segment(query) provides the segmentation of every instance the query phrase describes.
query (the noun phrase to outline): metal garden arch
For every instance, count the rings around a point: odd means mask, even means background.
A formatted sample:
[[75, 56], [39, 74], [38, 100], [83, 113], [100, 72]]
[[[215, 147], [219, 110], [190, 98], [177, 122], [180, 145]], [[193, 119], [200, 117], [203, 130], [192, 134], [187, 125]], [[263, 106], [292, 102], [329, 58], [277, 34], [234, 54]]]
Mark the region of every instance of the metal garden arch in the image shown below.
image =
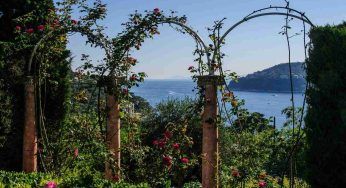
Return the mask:
[[[305, 14], [289, 7], [272, 6], [257, 10], [246, 16], [241, 20], [229, 28], [217, 41], [214, 50], [211, 50], [197, 33], [197, 32], [188, 26], [180, 22], [170, 19], [166, 19], [158, 20], [156, 24], [166, 24], [178, 26], [192, 37], [200, 48], [203, 50], [202, 54], [206, 54], [206, 59], [208, 71], [208, 75], [202, 75], [198, 77], [198, 85], [205, 87], [205, 98], [204, 111], [202, 116], [203, 134], [202, 159], [202, 185], [207, 188], [218, 187], [218, 129], [216, 125], [217, 113], [217, 86], [226, 83], [223, 79], [222, 75], [215, 75], [215, 70], [212, 65], [214, 60], [220, 49], [222, 44], [228, 35], [236, 28], [243, 23], [258, 17], [279, 15], [277, 16], [285, 16], [298, 19], [314, 27], [312, 23], [305, 15]], [[107, 93], [107, 106], [117, 110], [108, 113], [107, 118], [107, 126], [112, 128], [112, 133], [118, 133], [110, 139], [112, 149], [115, 153], [115, 160], [120, 166], [120, 131], [119, 102], [113, 93]], [[26, 85], [26, 100], [30, 102], [26, 104], [26, 110], [25, 114], [26, 118], [26, 123], [25, 127], [30, 126], [35, 126], [35, 108], [32, 78], [29, 78], [29, 81]], [[31, 72], [31, 65], [35, 54], [40, 44], [44, 42], [49, 37], [50, 33], [41, 39], [35, 47], [28, 62], [28, 71]], [[116, 67], [108, 67], [111, 78], [113, 72]], [[106, 177], [109, 178], [110, 170], [106, 164]], [[29, 145], [35, 142], [36, 136], [29, 140], [28, 139]], [[35, 163], [35, 161], [29, 162], [29, 166], [37, 166], [30, 163]], [[29, 156], [35, 156], [35, 153], [29, 153]], [[28, 171], [35, 171], [35, 169], [28, 169]], [[35, 135], [35, 133], [29, 132], [30, 135]], [[287, 12], [282, 12], [279, 10], [284, 10]]]
[[[310, 20], [303, 13], [288, 7], [271, 6], [269, 7], [257, 10], [243, 18], [243, 19], [232, 26], [218, 39], [216, 46], [213, 51], [209, 48], [207, 46], [200, 36], [191, 28], [182, 23], [168, 19], [158, 20], [156, 24], [166, 24], [179, 26], [195, 39], [196, 43], [204, 50], [203, 54], [206, 54], [208, 71], [208, 75], [198, 76], [198, 85], [205, 87], [205, 98], [204, 111], [202, 116], [203, 134], [202, 159], [202, 183], [203, 187], [218, 187], [218, 130], [216, 125], [217, 113], [218, 115], [217, 106], [217, 86], [220, 85], [225, 84], [222, 75], [215, 75], [215, 70], [213, 67], [215, 57], [220, 49], [222, 44], [227, 36], [238, 26], [245, 22], [258, 17], [269, 16], [274, 15], [291, 17], [299, 19], [313, 27], [315, 27]], [[120, 152], [120, 134], [117, 134], [113, 141], [115, 148], [112, 148]], [[107, 104], [107, 106], [111, 106], [118, 105], [120, 101], [116, 101], [113, 94], [109, 94], [107, 98], [111, 99], [111, 104]], [[118, 132], [120, 131], [120, 120], [114, 121], [118, 125], [108, 125], [106, 126], [119, 127], [113, 131]], [[109, 119], [119, 117], [119, 107], [115, 113], [109, 115]], [[277, 11], [264, 12], [262, 11], [272, 10], [274, 9]], [[120, 153], [116, 159], [120, 162]], [[115, 68], [109, 67], [112, 73]], [[281, 12], [277, 10], [285, 10], [288, 12]]]
[[[110, 80], [111, 85], [106, 86], [108, 91], [106, 104], [108, 109], [114, 109], [107, 112], [107, 135], [108, 149], [114, 153], [114, 156], [113, 156], [116, 168], [115, 174], [120, 177], [120, 141], [120, 116], [119, 118], [120, 109], [119, 105], [120, 101], [116, 96], [118, 94], [111, 92], [110, 88], [114, 87], [114, 84], [120, 84], [124, 78], [120, 77], [114, 77], [113, 74], [117, 67], [106, 67], [109, 72], [108, 80]], [[206, 97], [209, 102], [205, 104], [205, 109], [203, 115], [202, 114], [203, 122], [202, 121], [203, 127], [209, 126], [208, 128], [203, 130], [203, 134], [205, 139], [203, 139], [203, 153], [207, 153], [206, 157], [207, 156], [214, 156], [214, 151], [216, 148], [211, 147], [216, 145], [216, 139], [211, 140], [212, 138], [209, 133], [211, 128], [214, 134], [216, 130], [213, 124], [209, 125], [207, 120], [211, 119], [216, 119], [217, 112], [216, 109], [217, 98], [216, 91], [216, 87], [213, 87], [215, 80], [214, 76], [208, 76], [213, 74], [211, 66], [211, 62], [210, 55], [206, 55], [207, 66], [209, 71], [207, 76], [200, 75], [198, 78], [198, 85], [206, 87]], [[186, 33], [190, 35], [195, 41], [197, 45], [201, 48], [204, 54], [208, 54], [210, 51], [205, 43], [195, 30], [183, 23], [177, 21], [170, 18], [164, 18], [162, 19], [158, 19], [154, 24], [167, 24], [171, 26], [173, 25], [179, 27]], [[205, 167], [203, 174], [207, 174], [203, 180], [207, 178], [212, 170], [214, 165], [208, 160], [203, 163]], [[106, 163], [105, 175], [107, 179], [112, 179], [112, 169], [110, 168], [110, 164]], [[210, 140], [211, 141], [215, 142], [214, 144], [210, 144]]]
[[[293, 87], [291, 69], [290, 51], [289, 38], [287, 32], [287, 18], [295, 18], [302, 21], [304, 25], [304, 41], [305, 59], [307, 58], [306, 51], [307, 47], [305, 41], [305, 23], [312, 27], [316, 27], [304, 13], [297, 10], [289, 7], [289, 3], [287, 1], [287, 6], [283, 7], [284, 6], [271, 6], [254, 11], [246, 16], [241, 20], [236, 23], [227, 29], [226, 31], [219, 39], [213, 55], [217, 54], [221, 47], [221, 45], [232, 31], [242, 24], [253, 19], [266, 16], [286, 16], [286, 32], [288, 45], [289, 55], [289, 72], [291, 88], [291, 98], [293, 110], [293, 130], [294, 128], [294, 116], [295, 118], [294, 112], [294, 108]], [[293, 155], [293, 153], [297, 146], [299, 141], [300, 141], [300, 137], [298, 137], [292, 148], [287, 161], [290, 160]], [[303, 107], [303, 111], [301, 115], [299, 129], [300, 131], [303, 116], [306, 97], [306, 93], [304, 97]], [[293, 178], [290, 178], [290, 186], [293, 188], [294, 186], [294, 182]], [[231, 90], [224, 79], [224, 84], [226, 85], [226, 89], [230, 92]], [[293, 171], [291, 168], [291, 173]]]

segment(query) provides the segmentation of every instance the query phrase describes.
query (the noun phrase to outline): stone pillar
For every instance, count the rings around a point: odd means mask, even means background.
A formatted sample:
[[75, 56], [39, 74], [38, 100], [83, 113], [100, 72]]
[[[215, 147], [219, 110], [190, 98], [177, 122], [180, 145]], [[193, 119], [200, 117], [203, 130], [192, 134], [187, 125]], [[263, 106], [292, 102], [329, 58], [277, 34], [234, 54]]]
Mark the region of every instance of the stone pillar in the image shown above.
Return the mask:
[[202, 116], [203, 135], [202, 146], [202, 188], [215, 188], [219, 187], [218, 180], [218, 167], [219, 163], [218, 142], [218, 138], [217, 117], [217, 86], [221, 84], [220, 76], [198, 76], [198, 85], [205, 88], [205, 101], [204, 110]]
[[25, 84], [25, 106], [24, 123], [23, 146], [23, 171], [28, 173], [37, 171], [37, 132], [36, 128], [35, 99], [35, 89], [33, 79], [32, 77], [28, 77], [28, 79], [26, 83]]
[[[112, 160], [107, 160], [105, 170], [105, 178], [109, 180], [118, 181], [120, 178], [121, 173], [120, 170], [121, 166], [120, 145], [121, 140], [120, 139], [120, 102], [116, 90], [117, 84], [119, 80], [113, 77], [108, 77], [105, 82], [106, 86], [106, 102], [107, 118], [106, 125], [107, 123], [106, 134], [106, 144], [108, 149], [112, 155]], [[112, 161], [112, 163], [109, 162]]]

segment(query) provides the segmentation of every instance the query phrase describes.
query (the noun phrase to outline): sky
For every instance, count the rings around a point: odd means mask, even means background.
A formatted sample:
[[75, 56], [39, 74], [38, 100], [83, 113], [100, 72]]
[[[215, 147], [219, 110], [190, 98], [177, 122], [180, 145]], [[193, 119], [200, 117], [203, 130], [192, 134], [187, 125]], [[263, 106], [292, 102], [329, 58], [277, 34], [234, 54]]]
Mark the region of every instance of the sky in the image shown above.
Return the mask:
[[[157, 8], [166, 12], [173, 10], [178, 12], [177, 15], [186, 15], [188, 19], [187, 24], [197, 31], [207, 45], [211, 42], [208, 36], [207, 27], [211, 27], [216, 20], [227, 18], [225, 21], [223, 32], [248, 14], [255, 10], [272, 5], [285, 5], [284, 0], [103, 0], [107, 5], [108, 13], [107, 18], [101, 22], [107, 27], [106, 32], [111, 37], [115, 37], [123, 28], [120, 23], [126, 22], [130, 14], [137, 10], [140, 12]], [[222, 50], [226, 55], [223, 69], [233, 71], [240, 75], [244, 76], [250, 73], [268, 68], [274, 65], [288, 62], [288, 53], [286, 40], [284, 36], [278, 34], [284, 24], [285, 20], [283, 16], [268, 16], [254, 19], [241, 25], [231, 32], [227, 38], [226, 43]], [[140, 51], [134, 50], [131, 55], [140, 61], [133, 70], [136, 72], [146, 72], [149, 79], [188, 79], [190, 75], [187, 69], [190, 65], [195, 66], [193, 52], [195, 48], [195, 43], [189, 36], [178, 33], [166, 25], [159, 27], [161, 34], [151, 39], [146, 40]], [[338, 24], [345, 20], [346, 22], [346, 0], [290, 0], [290, 6], [305, 13], [315, 25]], [[95, 49], [85, 45], [85, 39], [77, 34], [70, 37], [68, 47], [74, 56], [73, 69], [81, 65], [80, 60], [80, 55], [84, 53], [90, 55], [94, 61], [102, 59], [104, 54], [100, 49]], [[292, 61], [304, 61], [303, 35], [292, 37], [291, 42]], [[297, 20], [293, 20], [291, 34], [302, 31], [303, 26], [302, 22]]]

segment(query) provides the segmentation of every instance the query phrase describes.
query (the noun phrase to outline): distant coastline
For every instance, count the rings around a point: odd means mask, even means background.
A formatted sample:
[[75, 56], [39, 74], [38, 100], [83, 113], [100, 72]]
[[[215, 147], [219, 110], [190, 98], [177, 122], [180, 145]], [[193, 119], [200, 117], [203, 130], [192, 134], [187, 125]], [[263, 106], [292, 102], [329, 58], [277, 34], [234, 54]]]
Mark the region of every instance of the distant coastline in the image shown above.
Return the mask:
[[[281, 93], [286, 94], [292, 92], [290, 91], [284, 91], [268, 90], [245, 90], [235, 89], [229, 88], [233, 91], [247, 92], [262, 93]], [[296, 94], [304, 93], [306, 91], [294, 91], [295, 95]]]
[[[289, 93], [291, 92], [289, 72], [289, 67], [288, 63], [283, 63], [263, 70], [252, 73], [238, 79], [238, 82], [231, 81], [229, 84], [230, 89], [234, 91], [254, 92], [273, 93]], [[303, 67], [303, 63], [299, 62], [294, 62], [296, 63], [291, 63], [292, 72], [293, 88], [294, 93], [304, 93], [306, 88], [305, 71]], [[153, 82], [174, 82], [178, 81], [185, 82], [189, 82], [193, 83], [192, 78], [184, 77], [186, 78], [166, 78], [162, 79], [158, 78], [148, 78], [144, 81]]]
[[[229, 87], [233, 90], [237, 91], [258, 92], [266, 92], [270, 93], [274, 92], [281, 93], [291, 93], [291, 85], [289, 73], [289, 63], [284, 63], [282, 64], [276, 65], [272, 67], [250, 74], [244, 77], [239, 77], [238, 82], [232, 81], [229, 83]], [[305, 91], [306, 85], [305, 75], [305, 71], [303, 67], [303, 63], [297, 62], [291, 64], [293, 87], [294, 93], [302, 93]]]

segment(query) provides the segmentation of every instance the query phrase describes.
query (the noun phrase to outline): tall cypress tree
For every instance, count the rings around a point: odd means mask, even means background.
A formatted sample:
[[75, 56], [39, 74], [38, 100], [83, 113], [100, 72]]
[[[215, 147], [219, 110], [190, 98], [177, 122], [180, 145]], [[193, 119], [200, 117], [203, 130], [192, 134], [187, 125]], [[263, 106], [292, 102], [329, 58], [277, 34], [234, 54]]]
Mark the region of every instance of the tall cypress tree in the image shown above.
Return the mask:
[[313, 48], [309, 51], [309, 58], [307, 62], [307, 79], [311, 84], [307, 91], [309, 107], [307, 111], [306, 122], [306, 133], [308, 142], [307, 159], [308, 179], [312, 187], [320, 187], [329, 188], [345, 187], [346, 181], [346, 87], [346, 23], [338, 26], [328, 26], [315, 28], [310, 32], [310, 36]]

